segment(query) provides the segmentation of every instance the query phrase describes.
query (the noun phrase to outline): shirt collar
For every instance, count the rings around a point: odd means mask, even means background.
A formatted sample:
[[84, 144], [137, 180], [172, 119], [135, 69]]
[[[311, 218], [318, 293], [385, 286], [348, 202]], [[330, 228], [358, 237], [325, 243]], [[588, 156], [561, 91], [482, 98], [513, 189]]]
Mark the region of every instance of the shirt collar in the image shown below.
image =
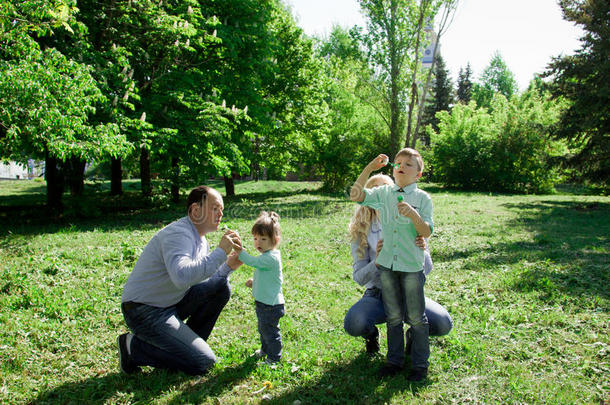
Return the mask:
[[[406, 186], [402, 188], [402, 191], [407, 194], [412, 192], [413, 191], [417, 188], [417, 183], [413, 183], [411, 184]], [[400, 192], [401, 188], [397, 185], [396, 184], [392, 187], [392, 191], [396, 192]]]

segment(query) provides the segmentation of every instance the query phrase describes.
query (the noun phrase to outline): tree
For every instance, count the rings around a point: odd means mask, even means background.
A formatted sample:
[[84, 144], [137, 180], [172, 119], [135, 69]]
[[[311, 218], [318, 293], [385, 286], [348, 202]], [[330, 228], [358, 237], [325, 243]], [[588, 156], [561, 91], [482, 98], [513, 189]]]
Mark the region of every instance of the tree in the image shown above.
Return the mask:
[[465, 68], [460, 68], [457, 85], [457, 90], [456, 94], [458, 103], [468, 104], [472, 96], [472, 88], [473, 84], [471, 80], [472, 72], [470, 64], [468, 62]]
[[336, 192], [345, 190], [346, 186], [354, 180], [352, 176], [360, 171], [362, 162], [369, 161], [387, 146], [387, 137], [377, 129], [384, 124], [374, 108], [364, 100], [369, 100], [368, 87], [359, 86], [359, 83], [368, 81], [372, 73], [367, 64], [366, 58], [361, 51], [357, 33], [353, 29], [351, 33], [336, 25], [327, 39], [322, 40], [317, 48], [318, 55], [324, 62], [319, 71], [319, 76], [323, 77], [324, 86], [324, 102], [329, 108], [328, 116], [329, 128], [312, 139], [313, 147], [311, 161], [316, 163], [317, 173], [322, 177], [324, 190]]
[[48, 44], [48, 37], [59, 34], [78, 36], [83, 28], [74, 18], [75, 9], [72, 2], [56, 2], [53, 6], [31, 1], [14, 3], [1, 2], [0, 59], [0, 147], [3, 157], [24, 162], [31, 157], [46, 160], [47, 205], [56, 212], [61, 212], [65, 173], [71, 170], [75, 172], [82, 168], [81, 162], [86, 159], [100, 159], [107, 154], [122, 154], [129, 150], [130, 144], [120, 133], [116, 124], [91, 121], [96, 109], [108, 101], [97, 86], [90, 67], [69, 58]]
[[517, 92], [517, 84], [513, 74], [508, 68], [499, 52], [495, 52], [491, 59], [489, 64], [484, 70], [480, 77], [479, 82], [473, 87], [473, 98], [479, 107], [484, 107], [489, 108], [493, 99], [495, 94], [499, 93], [508, 99]]
[[[435, 114], [441, 111], [449, 111], [451, 106], [453, 103], [453, 85], [444, 61], [442, 57], [439, 54], [434, 71], [434, 77], [432, 93], [433, 97], [425, 108], [423, 120], [423, 125], [431, 125], [434, 131], [438, 131], [438, 119]], [[429, 145], [429, 141], [428, 136], [420, 136], [425, 145]]]
[[555, 138], [567, 140], [573, 151], [564, 161], [567, 166], [574, 168], [580, 173], [579, 177], [594, 182], [608, 183], [610, 176], [610, 60], [610, 20], [608, 16], [610, 12], [610, 2], [603, 0], [578, 1], [564, 0], [559, 2], [565, 19], [574, 22], [584, 28], [585, 34], [581, 39], [581, 48], [573, 55], [554, 58], [544, 75], [553, 79], [548, 88], [556, 99], [565, 98], [571, 102], [563, 113], [554, 133]]
[[435, 176], [442, 184], [463, 189], [527, 193], [544, 193], [553, 191], [553, 186], [559, 179], [557, 167], [553, 167], [553, 161], [564, 151], [564, 147], [559, 141], [553, 141], [549, 135], [552, 129], [557, 122], [562, 105], [550, 99], [550, 94], [534, 84], [524, 94], [513, 96], [509, 101], [500, 93], [495, 94], [489, 109], [478, 107], [473, 100], [468, 105], [457, 103], [450, 112], [444, 111], [439, 113], [439, 132], [432, 133], [433, 153], [431, 163], [435, 171]]
[[406, 124], [408, 120], [406, 114], [409, 89], [416, 89], [413, 77], [419, 63], [419, 54], [420, 48], [423, 44], [420, 40], [424, 22], [428, 19], [432, 19], [443, 1], [422, 0], [418, 2], [414, 2], [406, 0], [358, 0], [367, 18], [368, 33], [364, 37], [364, 42], [367, 48], [369, 60], [376, 74], [376, 80], [372, 84], [383, 100], [385, 104], [375, 107], [385, 122], [389, 130], [390, 146], [390, 154], [395, 154], [399, 149]]

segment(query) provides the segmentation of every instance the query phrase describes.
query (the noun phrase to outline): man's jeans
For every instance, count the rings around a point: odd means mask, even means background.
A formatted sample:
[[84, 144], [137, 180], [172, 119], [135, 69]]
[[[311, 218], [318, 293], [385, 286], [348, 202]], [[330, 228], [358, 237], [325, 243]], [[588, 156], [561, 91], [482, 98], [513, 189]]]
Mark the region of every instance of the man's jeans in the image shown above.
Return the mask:
[[261, 341], [261, 350], [267, 355], [267, 359], [272, 362], [280, 361], [282, 353], [282, 344], [279, 326], [279, 320], [285, 313], [284, 304], [270, 305], [255, 301], [256, 309], [256, 313], [258, 321], [258, 329]]
[[122, 304], [123, 315], [128, 326], [134, 334], [130, 347], [132, 360], [136, 365], [177, 370], [193, 375], [202, 374], [215, 364], [216, 357], [206, 342], [222, 310], [229, 300], [231, 292], [227, 278], [213, 276], [203, 282], [191, 287], [183, 299], [175, 305], [166, 308], [162, 308], [141, 304]]
[[395, 271], [379, 266], [383, 295], [384, 308], [387, 315], [387, 338], [388, 346], [387, 363], [404, 366], [405, 348], [403, 323], [404, 319], [411, 327], [411, 336], [413, 340], [411, 353], [412, 367], [428, 367], [429, 352], [429, 325], [425, 313], [425, 299], [424, 292], [425, 276], [422, 271], [416, 272], [403, 272]]

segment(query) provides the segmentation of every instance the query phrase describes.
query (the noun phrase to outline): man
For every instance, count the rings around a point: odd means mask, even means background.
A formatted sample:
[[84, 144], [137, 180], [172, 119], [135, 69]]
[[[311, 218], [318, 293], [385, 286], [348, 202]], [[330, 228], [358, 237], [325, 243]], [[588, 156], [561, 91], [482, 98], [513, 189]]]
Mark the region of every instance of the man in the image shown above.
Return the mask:
[[187, 199], [187, 215], [162, 229], [147, 244], [137, 262], [124, 288], [121, 307], [126, 323], [134, 334], [126, 333], [118, 337], [120, 368], [125, 374], [140, 371], [139, 365], [178, 370], [193, 375], [202, 374], [215, 364], [216, 357], [206, 342], [222, 310], [230, 298], [229, 274], [242, 265], [232, 248], [241, 249], [241, 239], [235, 231], [226, 231], [215, 250], [210, 252], [205, 235], [218, 229], [224, 210], [223, 199], [217, 191], [207, 186], [199, 186], [192, 190]]

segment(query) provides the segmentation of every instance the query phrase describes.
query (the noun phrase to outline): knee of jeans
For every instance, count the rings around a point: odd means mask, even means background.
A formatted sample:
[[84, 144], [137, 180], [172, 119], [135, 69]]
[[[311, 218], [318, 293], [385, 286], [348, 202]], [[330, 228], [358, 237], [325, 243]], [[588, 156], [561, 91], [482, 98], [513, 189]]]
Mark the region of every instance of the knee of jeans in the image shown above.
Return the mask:
[[188, 374], [197, 375], [201, 375], [206, 373], [210, 369], [214, 366], [217, 360], [214, 354], [208, 354], [204, 356], [199, 356], [195, 362], [192, 366], [192, 369], [188, 371]]
[[452, 330], [453, 326], [452, 318], [449, 316], [443, 317], [437, 320], [434, 325], [430, 324], [430, 334], [436, 336], [442, 336], [448, 334]]
[[344, 328], [346, 332], [350, 335], [355, 337], [364, 336], [366, 330], [368, 326], [368, 322], [365, 317], [360, 315], [356, 313], [349, 313], [349, 311], [344, 320]]
[[226, 304], [229, 300], [232, 294], [231, 287], [229, 283], [228, 278], [225, 283], [220, 286], [218, 293], [218, 299], [225, 303]]

